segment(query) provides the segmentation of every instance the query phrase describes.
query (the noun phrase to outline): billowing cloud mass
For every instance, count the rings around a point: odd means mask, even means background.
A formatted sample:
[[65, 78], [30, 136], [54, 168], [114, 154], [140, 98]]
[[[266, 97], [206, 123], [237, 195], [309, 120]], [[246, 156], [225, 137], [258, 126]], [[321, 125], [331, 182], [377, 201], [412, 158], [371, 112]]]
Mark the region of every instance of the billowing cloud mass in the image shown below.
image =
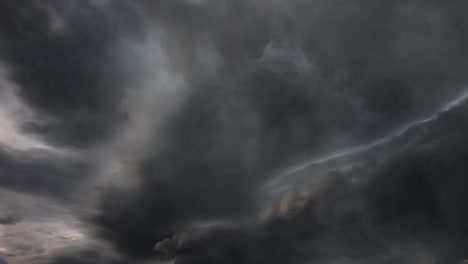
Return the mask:
[[[48, 1], [44, 3], [33, 1], [22, 3], [11, 3], [6, 1], [2, 5], [2, 50], [5, 63], [11, 67], [11, 79], [18, 84], [18, 96], [37, 113], [36, 119], [23, 124], [23, 128], [26, 132], [37, 133], [52, 143], [76, 146], [85, 146], [102, 141], [109, 137], [118, 124], [125, 119], [125, 113], [120, 108], [125, 82], [125, 75], [115, 58], [112, 45], [118, 40], [119, 32], [130, 26], [125, 16], [120, 15], [125, 7], [117, 3], [108, 10], [104, 10], [89, 3], [64, 3], [56, 1]], [[118, 19], [113, 18], [119, 14]]]
[[256, 264], [417, 263], [461, 263], [468, 258], [468, 217], [467, 196], [468, 104], [468, 19], [465, 15], [468, 3], [412, 0], [385, 1], [361, 0], [236, 0], [161, 0], [9, 1], [0, 1], [0, 263], [36, 263], [43, 264], [97, 263]]
[[0, 224], [3, 225], [12, 225], [16, 224], [19, 220], [19, 219], [13, 216], [3, 216], [1, 217], [0, 218]]

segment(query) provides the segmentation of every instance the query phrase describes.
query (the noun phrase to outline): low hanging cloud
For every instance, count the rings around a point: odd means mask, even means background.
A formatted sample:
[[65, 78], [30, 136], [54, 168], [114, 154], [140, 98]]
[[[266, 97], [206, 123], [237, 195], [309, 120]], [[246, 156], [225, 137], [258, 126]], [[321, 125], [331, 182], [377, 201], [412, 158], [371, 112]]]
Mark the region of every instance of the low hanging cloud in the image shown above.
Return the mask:
[[465, 190], [467, 182], [463, 177], [468, 169], [463, 161], [465, 141], [455, 135], [466, 129], [465, 120], [468, 103], [441, 114], [436, 120], [413, 131], [408, 131], [392, 141], [391, 145], [396, 145], [400, 150], [386, 157], [378, 156], [379, 162], [369, 163], [364, 159], [352, 169], [344, 171], [330, 171], [321, 175], [311, 174], [308, 183], [299, 185], [285, 193], [275, 201], [268, 201], [260, 216], [260, 223], [241, 228], [219, 228], [195, 229], [176, 234], [172, 238], [157, 243], [155, 249], [159, 254], [173, 256], [177, 263], [303, 263], [309, 262], [318, 263], [446, 263], [462, 263], [467, 253], [465, 234], [466, 222]]
[[0, 224], [3, 225], [14, 225], [18, 223], [21, 219], [17, 217], [13, 216], [0, 216]]
[[29, 151], [25, 152], [19, 151], [9, 151], [5, 149], [0, 149], [0, 187], [16, 191], [63, 198], [67, 198], [80, 183], [84, 181], [92, 175], [93, 165], [85, 160], [76, 159], [78, 160], [64, 158], [52, 153], [45, 151]]
[[[467, 258], [465, 188], [466, 120], [467, 49], [465, 3], [442, 3], [438, 1], [396, 1], [381, 3], [369, 0], [293, 1], [286, 2], [271, 0], [91, 1], [63, 2], [50, 0], [0, 3], [0, 50], [2, 86], [0, 93], [18, 101], [15, 107], [1, 103], [1, 122], [12, 126], [0, 139], [22, 139], [17, 142], [3, 142], [0, 151], [0, 195], [9, 198], [0, 204], [0, 227], [14, 246], [0, 244], [0, 254], [13, 263], [41, 262], [55, 263], [279, 263], [458, 263]], [[56, 233], [46, 230], [56, 225]], [[21, 215], [20, 222], [10, 217]], [[44, 240], [53, 241], [37, 247]]]
[[63, 250], [57, 253], [53, 256], [49, 263], [52, 264], [80, 264], [93, 263], [114, 264], [120, 264], [125, 262], [119, 260], [118, 258], [104, 254], [100, 250], [92, 249], [79, 249], [73, 248], [70, 250]]
[[[169, 47], [183, 55], [181, 61], [176, 57], [177, 66], [187, 71], [189, 80], [193, 80], [194, 91], [158, 134], [163, 143], [145, 156], [139, 164], [135, 176], [142, 182], [136, 189], [113, 187], [102, 195], [101, 210], [94, 220], [103, 236], [114, 242], [124, 252], [137, 255], [148, 254], [152, 245], [150, 241], [167, 237], [182, 227], [205, 222], [226, 222], [230, 219], [241, 219], [256, 209], [256, 188], [279, 168], [308, 155], [320, 157], [321, 153], [363, 142], [374, 141], [416, 118], [426, 115], [462, 91], [464, 80], [462, 59], [464, 49], [443, 49], [454, 64], [447, 65], [446, 69], [427, 67], [412, 50], [411, 32], [406, 32], [408, 25], [422, 26], [426, 23], [435, 23], [428, 18], [436, 11], [444, 23], [438, 31], [420, 37], [426, 40], [444, 38], [419, 52], [424, 56], [425, 52], [459, 43], [458, 29], [449, 30], [451, 5], [440, 6], [443, 11], [416, 4], [392, 3], [380, 5], [366, 1], [357, 1], [343, 6], [317, 1], [309, 5], [296, 1], [286, 4], [243, 1], [233, 4], [207, 1], [198, 5], [183, 3], [172, 4], [161, 1], [156, 12], [168, 11], [163, 15], [155, 16], [156, 20], [169, 16], [164, 22], [172, 37], [183, 42]], [[252, 31], [238, 29], [233, 21], [226, 23], [235, 25], [232, 29], [223, 23], [207, 24], [211, 20], [218, 21], [216, 14], [206, 15], [210, 7], [235, 13], [246, 9], [245, 20], [266, 19], [269, 23], [256, 22]], [[219, 66], [213, 76], [205, 76], [198, 66], [206, 65], [197, 52], [196, 44], [208, 40]], [[234, 56], [227, 51], [224, 36], [244, 49]], [[406, 54], [412, 58], [410, 67], [395, 57], [395, 53]], [[296, 16], [295, 10], [318, 10], [314, 16]], [[439, 65], [444, 56], [432, 55], [433, 65]], [[194, 29], [188, 34], [179, 36], [180, 27]], [[269, 33], [251, 38], [249, 34], [256, 31]], [[191, 24], [177, 18], [185, 14]], [[319, 30], [317, 25], [325, 25], [329, 31]], [[113, 201], [122, 199], [118, 206], [112, 206]], [[429, 73], [434, 79], [429, 82], [425, 76]], [[411, 14], [424, 19], [418, 22]], [[134, 216], [130, 221], [126, 221], [128, 215]], [[188, 47], [180, 45], [194, 43]], [[426, 98], [429, 93], [433, 99]]]
[[[54, 1], [39, 2], [31, 1], [26, 3], [2, 3], [1, 41], [2, 59], [11, 69], [11, 79], [18, 84], [18, 94], [25, 103], [37, 113], [37, 119], [23, 125], [24, 131], [37, 134], [54, 144], [83, 147], [99, 143], [114, 134], [114, 130], [125, 120], [125, 113], [120, 109], [126, 80], [124, 70], [118, 62], [113, 47], [124, 32], [128, 32], [132, 26], [131, 14], [125, 14], [125, 10], [129, 10], [121, 0], [106, 8], [94, 5], [90, 2], [82, 3], [61, 3]], [[57, 29], [56, 23], [62, 25]]]

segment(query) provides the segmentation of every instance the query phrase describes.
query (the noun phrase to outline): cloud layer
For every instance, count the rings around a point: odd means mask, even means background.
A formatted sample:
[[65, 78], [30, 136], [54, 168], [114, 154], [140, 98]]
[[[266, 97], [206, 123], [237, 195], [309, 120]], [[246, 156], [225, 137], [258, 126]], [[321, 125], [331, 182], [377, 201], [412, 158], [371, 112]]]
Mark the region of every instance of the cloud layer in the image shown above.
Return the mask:
[[0, 100], [0, 197], [0, 241], [0, 255], [11, 263], [166, 263], [367, 263], [458, 263], [467, 257], [465, 187], [466, 128], [467, 50], [465, 3], [411, 0], [380, 3], [369, 0], [294, 0], [286, 2], [273, 0], [89, 1], [52, 1], [0, 2], [0, 95], [12, 100]]

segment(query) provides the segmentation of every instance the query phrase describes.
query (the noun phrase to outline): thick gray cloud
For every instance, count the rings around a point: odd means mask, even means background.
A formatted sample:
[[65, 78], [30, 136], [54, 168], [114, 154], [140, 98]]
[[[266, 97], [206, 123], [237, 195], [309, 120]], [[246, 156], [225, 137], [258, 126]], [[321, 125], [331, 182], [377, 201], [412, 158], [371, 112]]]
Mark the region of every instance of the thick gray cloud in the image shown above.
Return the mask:
[[83, 249], [81, 250], [72, 250], [67, 252], [65, 251], [60, 253], [56, 253], [50, 261], [49, 264], [88, 264], [95, 263], [112, 264], [116, 264], [125, 263], [107, 256], [105, 254], [96, 250], [88, 249]]
[[158, 243], [155, 248], [157, 252], [175, 257], [177, 263], [240, 263], [290, 263], [337, 263], [341, 261], [347, 263], [461, 263], [467, 256], [466, 228], [467, 214], [465, 189], [468, 183], [464, 176], [468, 168], [463, 159], [465, 155], [467, 142], [462, 135], [466, 132], [466, 114], [468, 102], [442, 114], [436, 120], [407, 132], [392, 140], [381, 153], [386, 153], [385, 149], [391, 149], [392, 155], [377, 155], [378, 162], [368, 162], [366, 157], [350, 171], [331, 171], [318, 176], [311, 173], [308, 184], [302, 184], [286, 193], [276, 202], [269, 202], [261, 216], [262, 220], [258, 225], [237, 229], [218, 230], [214, 228], [194, 230], [176, 235], [171, 239]]
[[[113, 246], [130, 262], [151, 260], [165, 254], [181, 263], [333, 263], [343, 262], [400, 263], [454, 262], [466, 257], [464, 175], [466, 107], [462, 105], [426, 122], [418, 123], [391, 139], [386, 137], [415, 120], [421, 120], [466, 91], [468, 65], [466, 4], [416, 0], [379, 3], [370, 0], [292, 1], [249, 0], [231, 1], [206, 0], [158, 1], [109, 1], [0, 3], [0, 44], [1, 54], [21, 102], [34, 113], [34, 118], [22, 124], [22, 132], [42, 137], [55, 149], [77, 155], [77, 160], [40, 150], [0, 150], [0, 185], [5, 189], [51, 197], [67, 204], [69, 195], [97, 193], [97, 197], [85, 197], [82, 221], [89, 239], [100, 239]], [[316, 160], [382, 139], [386, 142], [361, 152], [302, 170], [297, 182], [304, 184], [323, 174], [324, 182], [312, 181], [311, 188], [277, 197], [263, 196], [263, 186], [299, 160]], [[77, 248], [57, 253], [51, 263], [113, 263], [114, 259], [109, 252], [92, 252]], [[140, 58], [125, 47], [142, 42], [146, 47], [153, 39], [162, 63], [157, 65], [139, 63]], [[174, 88], [177, 100], [142, 98], [162, 95], [157, 92], [145, 92], [163, 85]], [[148, 72], [155, 73], [151, 84], [145, 83], [145, 91], [134, 91]], [[260, 212], [266, 223], [256, 224], [254, 218], [264, 201], [270, 205]], [[100, 152], [117, 156], [90, 161], [89, 153]], [[115, 175], [106, 175], [109, 159], [116, 164]], [[288, 186], [279, 184], [277, 192], [295, 185], [291, 176]], [[131, 139], [132, 133], [145, 138]], [[96, 182], [105, 184], [94, 189]]]
[[11, 216], [0, 216], [0, 225], [14, 225], [20, 221], [21, 219], [17, 217]]
[[[465, 82], [466, 56], [460, 36], [466, 23], [450, 4], [424, 4], [416, 1], [409, 3], [397, 2], [379, 4], [369, 1], [354, 1], [350, 3], [315, 1], [308, 3], [293, 1], [287, 4], [252, 1], [239, 1], [233, 4], [222, 1], [205, 1], [199, 4], [185, 2], [171, 3], [159, 0], [150, 14], [168, 31], [169, 51], [181, 56], [174, 56], [175, 69], [183, 71], [191, 83], [191, 94], [157, 134], [158, 146], [144, 155], [135, 174], [142, 184], [135, 189], [114, 187], [103, 193], [99, 213], [94, 220], [103, 236], [116, 243], [119, 248], [132, 254], [147, 254], [153, 240], [169, 236], [183, 226], [199, 222], [247, 216], [256, 206], [255, 192], [257, 187], [278, 169], [306, 156], [319, 156], [324, 152], [378, 139], [412, 120], [429, 113], [462, 91]], [[420, 29], [433, 24], [439, 27], [427, 34]], [[206, 71], [211, 62], [216, 65], [214, 71]], [[217, 15], [223, 12], [228, 13], [222, 19]]]
[[120, 107], [122, 100], [126, 78], [121, 66], [115, 58], [115, 45], [122, 32], [128, 32], [127, 28], [131, 28], [129, 17], [132, 9], [125, 6], [123, 1], [113, 1], [111, 14], [107, 14], [108, 9], [100, 6], [92, 5], [90, 0], [79, 3], [53, 1], [16, 3], [4, 1], [0, 4], [2, 12], [0, 46], [3, 61], [11, 68], [11, 79], [18, 84], [18, 93], [28, 106], [37, 112], [37, 119], [24, 124], [24, 131], [38, 134], [53, 143], [83, 147], [99, 143], [112, 135], [119, 124], [125, 120], [125, 114]]
[[73, 193], [81, 183], [89, 179], [93, 171], [93, 164], [82, 158], [65, 157], [68, 155], [51, 152], [46, 150], [35, 150], [23, 151], [0, 148], [0, 187], [6, 189], [35, 194], [63, 198], [70, 198], [75, 194]]

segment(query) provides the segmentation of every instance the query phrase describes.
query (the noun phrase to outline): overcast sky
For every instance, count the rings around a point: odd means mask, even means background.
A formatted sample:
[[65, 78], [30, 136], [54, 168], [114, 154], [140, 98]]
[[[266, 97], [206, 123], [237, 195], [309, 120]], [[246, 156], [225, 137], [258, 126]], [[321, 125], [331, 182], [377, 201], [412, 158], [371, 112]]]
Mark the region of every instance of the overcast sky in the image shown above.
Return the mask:
[[365, 263], [460, 264], [468, 255], [468, 129], [468, 1], [409, 0], [86, 0], [0, 1], [0, 264], [117, 264], [124, 263], [151, 264], [352, 264]]

